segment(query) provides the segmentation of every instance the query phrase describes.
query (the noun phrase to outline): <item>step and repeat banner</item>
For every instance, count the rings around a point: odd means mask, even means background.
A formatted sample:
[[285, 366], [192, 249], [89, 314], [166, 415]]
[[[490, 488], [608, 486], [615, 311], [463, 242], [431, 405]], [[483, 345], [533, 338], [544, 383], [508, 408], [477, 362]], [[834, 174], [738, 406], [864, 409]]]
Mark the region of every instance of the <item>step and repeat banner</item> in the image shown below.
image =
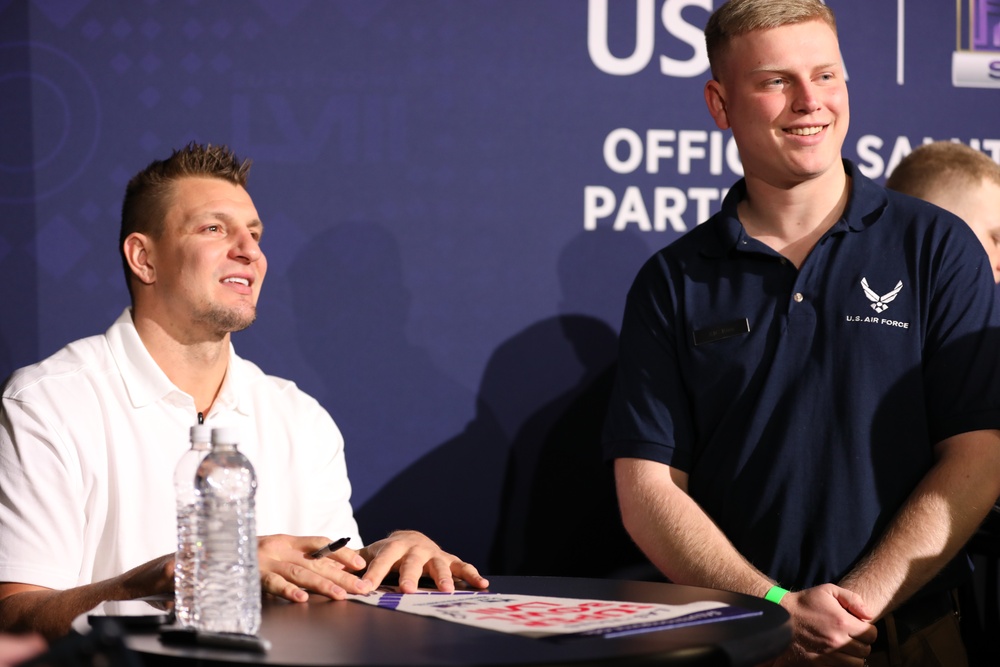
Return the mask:
[[[255, 325], [233, 337], [238, 351], [270, 373], [292, 379], [329, 409], [345, 435], [356, 510], [367, 540], [399, 527], [418, 527], [491, 573], [607, 574], [635, 561], [620, 532], [606, 468], [599, 463], [599, 436], [625, 292], [643, 260], [712, 214], [742, 169], [731, 135], [715, 128], [701, 96], [709, 70], [701, 29], [719, 0], [246, 0], [184, 1], [0, 0], [0, 375], [48, 355], [73, 339], [103, 332], [129, 302], [116, 247], [123, 189], [131, 174], [191, 140], [226, 144], [254, 162], [248, 187], [267, 229], [262, 245], [270, 261]], [[966, 142], [1000, 162], [1000, 5], [994, 0], [829, 0], [837, 14], [853, 112], [844, 154], [880, 182], [915, 145], [934, 139]], [[610, 557], [577, 557], [574, 552], [596, 546]]]

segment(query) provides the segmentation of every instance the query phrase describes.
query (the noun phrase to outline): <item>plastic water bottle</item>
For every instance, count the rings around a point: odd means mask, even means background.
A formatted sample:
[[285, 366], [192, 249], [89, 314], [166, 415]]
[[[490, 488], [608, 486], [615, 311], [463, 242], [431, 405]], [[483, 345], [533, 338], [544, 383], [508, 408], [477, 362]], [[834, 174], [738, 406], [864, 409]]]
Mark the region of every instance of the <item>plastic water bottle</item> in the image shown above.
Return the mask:
[[177, 546], [174, 581], [175, 585], [175, 613], [177, 622], [180, 626], [189, 628], [195, 626], [194, 609], [194, 600], [197, 554], [200, 538], [197, 525], [195, 476], [199, 466], [210, 449], [211, 427], [203, 424], [196, 424], [190, 428], [190, 438], [191, 446], [179, 460], [174, 473], [174, 484], [176, 500], [177, 535]]
[[196, 628], [203, 631], [237, 633], [255, 635], [259, 629], [261, 617], [261, 591], [257, 553], [254, 501], [256, 478], [251, 462], [237, 449], [238, 431], [232, 428], [215, 428], [212, 432], [212, 449], [199, 466], [195, 478], [195, 487], [197, 491], [197, 519], [202, 540], [199, 550], [195, 604]]

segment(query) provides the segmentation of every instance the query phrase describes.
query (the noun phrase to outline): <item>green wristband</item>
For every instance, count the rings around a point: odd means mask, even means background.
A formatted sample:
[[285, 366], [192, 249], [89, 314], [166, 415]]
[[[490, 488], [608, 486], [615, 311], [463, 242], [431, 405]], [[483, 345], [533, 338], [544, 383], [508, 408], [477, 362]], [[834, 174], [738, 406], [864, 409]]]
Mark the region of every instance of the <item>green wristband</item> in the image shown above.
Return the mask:
[[763, 598], [778, 605], [782, 599], [789, 591], [779, 586], [772, 586], [767, 592]]

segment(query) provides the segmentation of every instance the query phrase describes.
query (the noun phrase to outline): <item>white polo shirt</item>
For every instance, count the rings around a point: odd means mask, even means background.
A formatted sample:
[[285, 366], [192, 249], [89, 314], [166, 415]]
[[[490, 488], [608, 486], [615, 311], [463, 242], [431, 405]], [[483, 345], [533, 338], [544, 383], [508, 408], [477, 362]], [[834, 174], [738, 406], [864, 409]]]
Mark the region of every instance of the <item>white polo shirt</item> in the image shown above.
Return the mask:
[[[75, 341], [44, 361], [16, 371], [4, 388], [0, 410], [0, 582], [17, 582], [64, 589], [110, 578], [176, 549], [173, 470], [189, 443], [189, 427], [197, 420], [194, 399], [174, 386], [144, 348], [127, 309], [105, 334]], [[238, 357], [231, 348], [227, 377], [206, 421], [211, 426], [237, 426], [243, 436], [238, 446], [255, 467], [258, 479], [256, 502], [258, 535], [281, 533], [352, 538], [351, 547], [362, 546], [350, 503], [351, 488], [346, 469], [343, 437], [327, 411], [289, 381], [266, 375], [255, 365]]]

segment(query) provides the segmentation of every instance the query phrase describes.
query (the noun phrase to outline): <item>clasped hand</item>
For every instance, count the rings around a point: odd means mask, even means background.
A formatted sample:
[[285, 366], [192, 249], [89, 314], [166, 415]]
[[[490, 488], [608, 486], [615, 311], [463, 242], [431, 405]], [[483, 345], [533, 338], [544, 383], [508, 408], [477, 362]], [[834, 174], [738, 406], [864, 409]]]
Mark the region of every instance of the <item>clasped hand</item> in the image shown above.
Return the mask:
[[480, 575], [475, 567], [444, 551], [424, 534], [414, 531], [397, 531], [385, 538], [356, 551], [346, 546], [318, 560], [309, 556], [330, 542], [326, 537], [297, 537], [286, 535], [273, 535], [259, 538], [258, 552], [263, 592], [295, 602], [307, 601], [309, 593], [317, 593], [333, 599], [344, 599], [347, 594], [365, 594], [377, 588], [389, 572], [398, 571], [400, 590], [405, 593], [416, 592], [421, 576], [432, 579], [440, 591], [454, 592], [456, 579], [476, 588], [486, 588], [489, 582]]
[[793, 630], [793, 643], [786, 653], [773, 664], [777, 667], [790, 667], [794, 665], [824, 665], [863, 666], [878, 633], [872, 623], [872, 616], [859, 595], [848, 590], [832, 584], [823, 585], [786, 595], [781, 603], [791, 615]]

